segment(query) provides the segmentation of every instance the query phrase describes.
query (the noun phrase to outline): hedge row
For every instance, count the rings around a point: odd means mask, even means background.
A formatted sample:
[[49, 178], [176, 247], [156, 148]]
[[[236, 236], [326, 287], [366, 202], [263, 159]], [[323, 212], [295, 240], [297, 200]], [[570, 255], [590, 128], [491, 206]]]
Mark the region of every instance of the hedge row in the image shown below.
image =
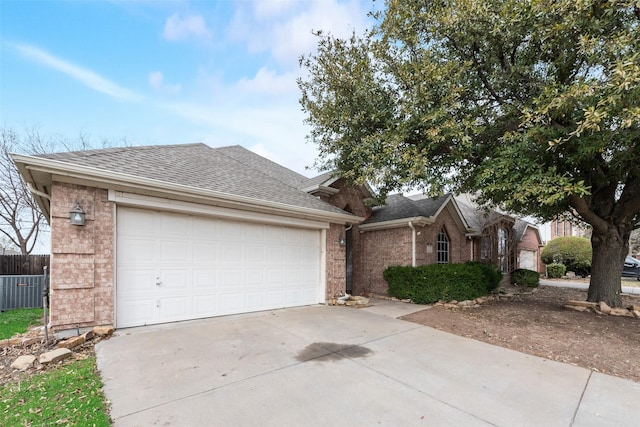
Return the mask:
[[389, 286], [388, 291], [389, 295], [401, 299], [410, 299], [417, 304], [431, 304], [441, 300], [468, 300], [489, 294], [498, 287], [502, 278], [502, 273], [489, 265], [476, 262], [469, 262], [462, 264], [435, 264], [416, 267], [402, 266], [392, 266], [387, 268], [383, 275]]

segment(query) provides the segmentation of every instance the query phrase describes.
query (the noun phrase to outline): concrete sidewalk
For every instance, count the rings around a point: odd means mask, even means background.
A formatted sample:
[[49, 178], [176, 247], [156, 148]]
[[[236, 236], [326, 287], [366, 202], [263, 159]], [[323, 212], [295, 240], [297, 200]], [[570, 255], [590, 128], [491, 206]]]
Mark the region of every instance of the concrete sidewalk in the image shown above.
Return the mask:
[[107, 398], [112, 402], [111, 414], [116, 426], [356, 426], [636, 426], [640, 415], [640, 384], [467, 339], [394, 318], [396, 314], [421, 308], [398, 302], [385, 301], [366, 309], [314, 306], [123, 330], [95, 347]]
[[[588, 290], [589, 286], [589, 283], [576, 282], [569, 280], [548, 280], [540, 279], [540, 285], [544, 286], [557, 287], [561, 287], [577, 289]], [[622, 285], [621, 287], [622, 293], [633, 295], [640, 295], [640, 286], [631, 286], [625, 285], [625, 281], [622, 281]]]

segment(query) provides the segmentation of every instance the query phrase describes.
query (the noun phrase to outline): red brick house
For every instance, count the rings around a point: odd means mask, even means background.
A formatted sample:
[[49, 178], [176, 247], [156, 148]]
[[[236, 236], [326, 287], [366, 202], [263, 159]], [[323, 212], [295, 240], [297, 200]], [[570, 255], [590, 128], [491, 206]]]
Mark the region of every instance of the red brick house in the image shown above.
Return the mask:
[[[324, 189], [307, 178], [238, 146], [213, 149], [203, 144], [118, 148], [34, 156], [15, 155], [14, 160], [51, 226], [51, 325], [54, 330], [65, 330], [112, 323], [118, 328], [320, 303], [345, 290], [345, 248], [341, 243], [347, 226], [365, 220], [312, 195]], [[71, 224], [77, 211], [85, 215], [81, 225]]]
[[342, 293], [386, 293], [387, 287], [381, 274], [387, 266], [483, 260], [510, 267], [500, 256], [507, 247], [501, 234], [490, 234], [514, 222], [509, 216], [491, 217], [490, 227], [477, 228], [476, 213], [466, 215], [451, 195], [437, 198], [390, 196], [385, 206], [369, 208], [365, 202], [372, 194], [366, 186], [352, 187], [329, 173], [310, 179], [238, 146], [214, 148], [201, 144], [176, 145], [116, 148], [34, 156], [14, 155], [14, 160], [51, 226], [51, 328], [60, 331], [110, 323], [119, 328], [321, 303]]

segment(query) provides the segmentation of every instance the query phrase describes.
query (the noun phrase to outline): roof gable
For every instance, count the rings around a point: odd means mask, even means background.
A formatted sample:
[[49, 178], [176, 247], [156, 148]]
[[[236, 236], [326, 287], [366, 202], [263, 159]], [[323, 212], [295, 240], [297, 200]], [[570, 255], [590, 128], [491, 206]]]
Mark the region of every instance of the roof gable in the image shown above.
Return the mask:
[[436, 219], [444, 209], [448, 209], [456, 220], [457, 224], [464, 233], [469, 229], [469, 227], [460, 211], [454, 198], [449, 194], [434, 198], [429, 198], [425, 196], [417, 196], [407, 197], [400, 194], [395, 194], [387, 197], [385, 205], [373, 208], [371, 216], [362, 224], [361, 229], [371, 229], [388, 228], [405, 225], [409, 222], [425, 225], [435, 222]]

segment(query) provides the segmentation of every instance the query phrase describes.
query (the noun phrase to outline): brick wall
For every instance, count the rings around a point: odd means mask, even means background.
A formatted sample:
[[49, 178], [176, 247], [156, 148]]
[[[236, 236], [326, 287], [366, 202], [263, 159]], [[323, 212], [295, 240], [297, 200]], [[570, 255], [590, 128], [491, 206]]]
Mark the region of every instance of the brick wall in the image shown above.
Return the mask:
[[344, 235], [345, 226], [332, 223], [326, 233], [326, 298], [329, 299], [345, 294], [346, 288], [346, 254], [345, 247], [339, 245], [340, 234]]
[[[52, 186], [51, 211], [51, 233], [52, 247], [51, 270], [51, 325], [53, 329], [60, 330], [113, 323], [114, 247], [114, 214], [113, 203], [107, 200], [107, 190], [63, 183], [54, 182]], [[86, 214], [86, 226], [74, 226], [69, 223], [69, 212], [75, 205], [78, 201]]]
[[[397, 265], [412, 265], [412, 230], [408, 225], [404, 227], [370, 231], [366, 231], [361, 234], [362, 261], [364, 268], [358, 272], [357, 289], [354, 293], [363, 293], [386, 294], [388, 290], [388, 285], [383, 276], [383, 272], [388, 266]], [[433, 264], [437, 262], [437, 237], [442, 228], [446, 231], [449, 241], [449, 263], [460, 263], [470, 260], [470, 242], [465, 235], [465, 230], [460, 229], [451, 209], [445, 207], [434, 223], [423, 227], [416, 227], [416, 265], [422, 265]], [[432, 250], [427, 250], [429, 244]]]
[[[339, 208], [349, 212], [359, 217], [368, 217], [372, 210], [364, 204], [364, 199], [370, 195], [360, 187], [348, 186], [343, 178], [332, 184], [332, 187], [338, 189], [339, 192], [329, 197], [324, 197], [323, 200]], [[352, 255], [352, 291], [356, 296], [362, 293], [360, 281], [363, 275], [364, 263], [363, 265], [361, 235], [358, 224], [353, 224], [350, 230], [351, 237], [350, 248]], [[340, 289], [343, 294], [346, 289], [346, 248], [340, 248], [340, 255], [344, 260], [342, 265], [344, 269], [343, 278], [345, 282]], [[346, 239], [346, 232], [344, 226], [341, 231]]]

